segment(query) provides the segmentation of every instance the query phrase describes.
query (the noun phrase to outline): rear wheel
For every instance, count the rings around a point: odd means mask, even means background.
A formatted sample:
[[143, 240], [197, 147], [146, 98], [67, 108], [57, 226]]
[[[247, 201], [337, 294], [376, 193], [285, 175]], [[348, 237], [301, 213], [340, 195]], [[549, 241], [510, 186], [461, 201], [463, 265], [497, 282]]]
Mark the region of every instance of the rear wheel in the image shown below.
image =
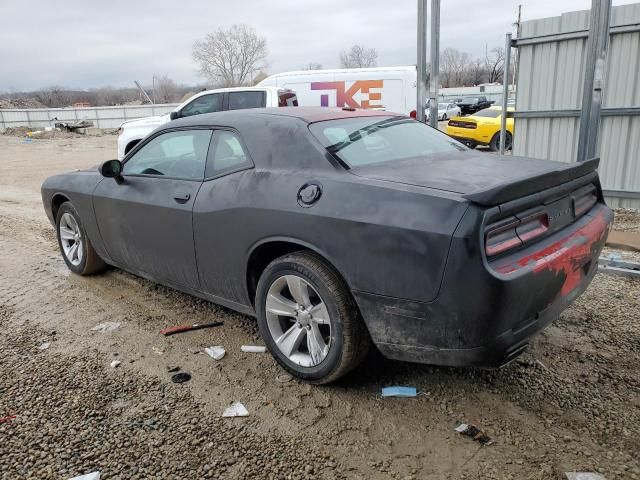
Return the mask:
[[[496, 152], [494, 151], [499, 151], [500, 141], [500, 132], [498, 132], [493, 136], [489, 146], [490, 150]], [[512, 146], [512, 137], [511, 133], [507, 131], [505, 139], [505, 151], [510, 150]]]
[[330, 265], [320, 257], [310, 252], [298, 252], [278, 258], [268, 265], [259, 280], [256, 296], [256, 308], [260, 332], [268, 348], [278, 363], [291, 374], [304, 381], [319, 384], [331, 382], [348, 373], [363, 360], [370, 346], [370, 338], [356, 305], [345, 283]]
[[90, 241], [82, 224], [79, 216], [73, 205], [69, 202], [65, 202], [58, 209], [56, 225], [57, 225], [57, 236], [60, 249], [64, 260], [70, 270], [75, 273], [82, 275], [87, 275], [104, 270], [106, 265], [95, 251]]
[[445, 112], [442, 117], [442, 121], [446, 121], [447, 120], [447, 116]]

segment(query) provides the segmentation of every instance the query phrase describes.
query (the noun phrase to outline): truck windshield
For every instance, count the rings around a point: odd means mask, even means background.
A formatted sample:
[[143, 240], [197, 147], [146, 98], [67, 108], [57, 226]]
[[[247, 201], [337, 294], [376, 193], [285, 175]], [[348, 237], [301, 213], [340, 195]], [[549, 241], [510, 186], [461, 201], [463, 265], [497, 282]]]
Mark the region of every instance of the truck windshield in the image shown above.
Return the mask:
[[477, 103], [479, 99], [476, 97], [467, 97], [463, 98], [461, 103], [468, 104], [473, 104]]
[[309, 126], [311, 132], [327, 150], [337, 156], [349, 166], [354, 167], [379, 163], [402, 159], [419, 157], [437, 153], [463, 151], [467, 149], [444, 134], [424, 124], [405, 117], [383, 117], [375, 116], [332, 120], [315, 123]]

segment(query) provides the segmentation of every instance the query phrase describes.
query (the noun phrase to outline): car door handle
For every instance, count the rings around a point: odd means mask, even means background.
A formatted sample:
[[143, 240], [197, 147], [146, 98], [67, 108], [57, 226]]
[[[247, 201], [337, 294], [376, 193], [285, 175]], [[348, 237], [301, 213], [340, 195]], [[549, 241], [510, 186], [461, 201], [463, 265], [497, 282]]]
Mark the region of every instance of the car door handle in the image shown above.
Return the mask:
[[174, 194], [174, 200], [180, 203], [184, 203], [188, 201], [189, 200], [191, 196], [189, 193], [183, 192], [178, 192]]

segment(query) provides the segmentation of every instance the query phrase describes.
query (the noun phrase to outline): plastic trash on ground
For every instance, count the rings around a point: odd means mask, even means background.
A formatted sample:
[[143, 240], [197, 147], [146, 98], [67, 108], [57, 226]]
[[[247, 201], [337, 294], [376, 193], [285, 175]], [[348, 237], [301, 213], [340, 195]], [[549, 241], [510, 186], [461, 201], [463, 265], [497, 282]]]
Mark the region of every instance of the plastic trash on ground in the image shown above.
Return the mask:
[[41, 350], [45, 350], [49, 348], [50, 344], [50, 342], [45, 342], [40, 345], [39, 345], [38, 349]]
[[382, 388], [382, 397], [414, 397], [417, 395], [417, 391], [415, 387], [392, 386], [390, 387], [386, 387]]
[[226, 352], [224, 348], [221, 346], [213, 346], [205, 348], [205, 352], [210, 356], [216, 360], [220, 360], [224, 357]]
[[111, 368], [115, 368], [119, 366], [121, 363], [121, 361], [117, 360], [115, 360], [111, 362], [110, 366]]
[[105, 322], [97, 325], [90, 330], [95, 331], [97, 331], [103, 333], [105, 333], [113, 331], [119, 328], [121, 324], [117, 322]]
[[251, 353], [265, 353], [266, 351], [266, 347], [264, 346], [243, 345], [242, 345], [240, 349], [244, 352]]
[[224, 411], [222, 417], [244, 417], [249, 416], [249, 413], [242, 403], [238, 402], [234, 402]]
[[91, 473], [74, 477], [68, 480], [100, 480], [100, 477], [101, 473], [99, 472], [93, 472]]
[[463, 435], [471, 437], [473, 440], [477, 441], [483, 445], [491, 445], [494, 441], [489, 437], [481, 430], [475, 426], [463, 423], [454, 429], [459, 433]]

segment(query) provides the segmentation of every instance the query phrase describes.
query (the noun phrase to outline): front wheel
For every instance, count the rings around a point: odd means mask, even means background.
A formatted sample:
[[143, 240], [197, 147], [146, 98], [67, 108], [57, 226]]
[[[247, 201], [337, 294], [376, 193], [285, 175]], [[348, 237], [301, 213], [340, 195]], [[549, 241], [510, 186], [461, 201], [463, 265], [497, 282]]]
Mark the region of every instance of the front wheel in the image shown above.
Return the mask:
[[447, 113], [443, 114], [442, 119], [442, 121], [446, 121], [447, 119], [447, 115], [445, 114]]
[[57, 237], [61, 253], [65, 262], [70, 270], [75, 273], [82, 275], [87, 275], [99, 272], [104, 269], [106, 265], [95, 251], [88, 237], [77, 212], [73, 205], [69, 202], [65, 202], [60, 207], [58, 211], [56, 224], [57, 228]]
[[344, 281], [326, 261], [317, 255], [309, 252], [298, 252], [278, 258], [268, 265], [259, 280], [256, 296], [256, 308], [260, 333], [274, 358], [283, 368], [296, 377], [306, 382], [320, 384], [332, 382], [355, 368], [364, 358], [370, 346], [370, 338], [356, 305]]

